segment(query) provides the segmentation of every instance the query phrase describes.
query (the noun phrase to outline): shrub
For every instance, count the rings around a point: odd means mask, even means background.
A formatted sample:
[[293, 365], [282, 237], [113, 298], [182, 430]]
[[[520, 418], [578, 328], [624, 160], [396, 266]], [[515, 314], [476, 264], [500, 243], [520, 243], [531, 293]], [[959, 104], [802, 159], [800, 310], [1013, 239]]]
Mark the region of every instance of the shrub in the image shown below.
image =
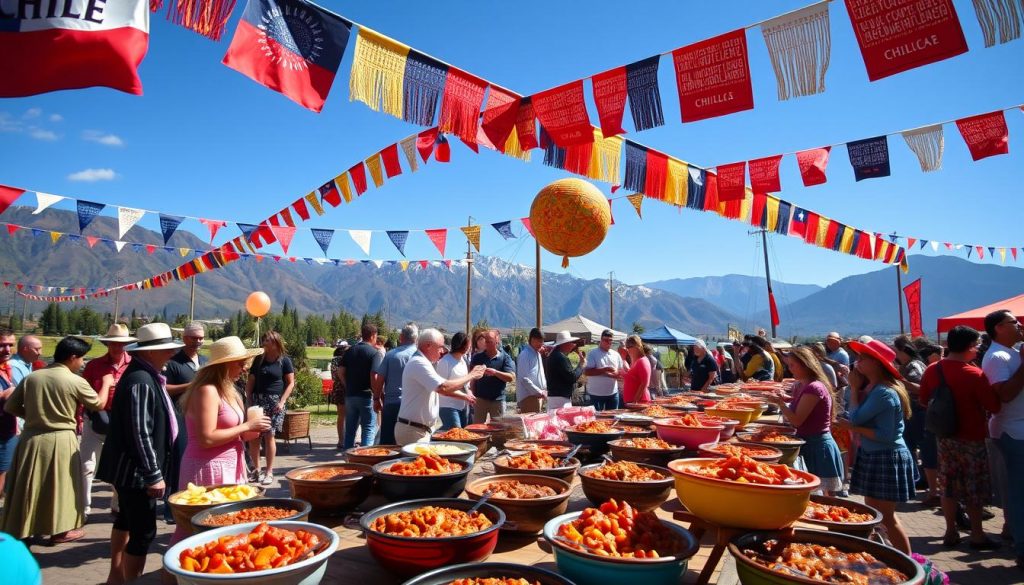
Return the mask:
[[289, 399], [288, 408], [304, 408], [318, 404], [323, 401], [322, 384], [321, 378], [313, 372], [307, 369], [300, 369], [296, 371], [295, 387]]

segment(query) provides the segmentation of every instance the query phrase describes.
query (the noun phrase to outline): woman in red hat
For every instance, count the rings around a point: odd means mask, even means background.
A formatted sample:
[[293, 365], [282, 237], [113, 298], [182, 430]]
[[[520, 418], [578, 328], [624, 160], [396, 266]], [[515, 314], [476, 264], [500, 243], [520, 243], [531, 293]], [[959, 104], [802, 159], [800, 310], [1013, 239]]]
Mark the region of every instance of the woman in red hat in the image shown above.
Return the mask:
[[883, 515], [882, 522], [894, 547], [910, 555], [910, 542], [895, 512], [896, 505], [910, 500], [915, 492], [915, 468], [913, 459], [903, 439], [905, 421], [912, 415], [909, 396], [900, 380], [900, 375], [894, 363], [895, 352], [881, 341], [871, 340], [864, 343], [853, 341], [849, 345], [859, 356], [854, 367], [868, 381], [862, 389], [851, 389], [848, 421], [837, 421], [835, 426], [847, 428], [860, 436], [860, 444], [852, 474], [850, 491], [865, 496], [865, 503], [878, 509]]

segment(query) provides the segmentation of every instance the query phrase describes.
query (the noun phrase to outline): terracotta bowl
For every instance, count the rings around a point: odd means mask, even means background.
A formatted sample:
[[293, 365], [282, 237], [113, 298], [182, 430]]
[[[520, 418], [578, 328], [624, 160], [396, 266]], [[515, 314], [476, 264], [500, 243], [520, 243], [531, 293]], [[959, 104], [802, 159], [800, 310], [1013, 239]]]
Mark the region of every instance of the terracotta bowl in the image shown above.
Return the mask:
[[507, 466], [509, 455], [496, 458], [493, 462], [495, 473], [504, 475], [511, 474], [524, 474], [557, 478], [567, 482], [571, 482], [574, 475], [580, 466], [580, 461], [575, 457], [564, 460], [565, 466], [551, 469], [523, 469]]
[[612, 456], [617, 460], [630, 461], [658, 466], [666, 466], [669, 461], [682, 457], [685, 452], [686, 448], [682, 446], [678, 446], [670, 449], [648, 449], [623, 445], [629, 440], [625, 439], [617, 439], [609, 442]]
[[[344, 452], [345, 459], [349, 462], [363, 464], [372, 466], [383, 461], [401, 458], [403, 456], [401, 451], [402, 445], [379, 445], [364, 447], [354, 447], [349, 449]], [[381, 455], [366, 454], [369, 450], [386, 449], [389, 453]]]
[[773, 447], [782, 451], [783, 455], [778, 462], [788, 465], [792, 465], [796, 460], [799, 455], [801, 448], [806, 442], [794, 436], [791, 441], [783, 442], [776, 442], [758, 441], [753, 439], [753, 434], [743, 433], [737, 433], [737, 437], [740, 441], [758, 445]]
[[506, 523], [501, 527], [503, 531], [522, 533], [536, 533], [543, 529], [544, 524], [553, 517], [565, 513], [571, 493], [570, 483], [557, 478], [527, 474], [508, 474], [477, 479], [466, 486], [465, 491], [468, 498], [475, 501], [480, 499], [492, 484], [503, 481], [518, 481], [524, 483], [549, 487], [555, 490], [556, 495], [527, 499], [516, 499], [491, 496], [487, 502], [502, 510], [506, 516]]
[[472, 432], [487, 434], [490, 438], [490, 444], [499, 450], [504, 449], [506, 440], [508, 440], [508, 430], [504, 425], [493, 423], [476, 423], [467, 425], [465, 429]]
[[455, 441], [463, 443], [474, 444], [477, 448], [477, 458], [482, 457], [490, 447], [491, 439], [490, 435], [485, 433], [480, 433], [467, 431], [479, 437], [477, 438], [469, 438], [461, 439], [447, 438], [442, 432], [434, 433], [431, 437], [431, 441]]
[[575, 446], [570, 441], [550, 440], [539, 440], [514, 439], [506, 442], [505, 448], [511, 451], [529, 451], [540, 450], [545, 451], [552, 455], [563, 455], [567, 453]]
[[882, 515], [878, 510], [870, 506], [852, 500], [819, 495], [811, 495], [810, 502], [832, 506], [842, 506], [855, 513], [872, 515], [872, 519], [862, 522], [847, 522], [813, 519], [802, 516], [798, 522], [811, 524], [822, 527], [832, 532], [839, 532], [863, 538], [869, 538], [878, 524], [882, 521]]
[[[289, 490], [292, 497], [310, 502], [315, 513], [327, 515], [344, 515], [356, 508], [369, 497], [374, 481], [373, 469], [369, 465], [354, 463], [327, 463], [300, 467], [289, 471], [285, 476], [289, 484]], [[355, 474], [332, 480], [303, 479], [303, 474], [325, 468], [337, 468], [355, 470]]]
[[403, 585], [448, 585], [457, 579], [490, 578], [500, 578], [523, 579], [527, 582], [543, 585], [575, 585], [572, 581], [558, 574], [548, 570], [533, 566], [508, 563], [489, 562], [485, 563], [469, 563], [438, 569], [406, 581]]
[[653, 510], [669, 499], [675, 482], [672, 473], [669, 469], [646, 464], [638, 464], [642, 467], [661, 473], [665, 479], [639, 482], [621, 481], [591, 477], [587, 473], [602, 466], [604, 464], [595, 464], [579, 468], [578, 474], [585, 495], [596, 507], [610, 499], [614, 499], [627, 502], [637, 509], [643, 511]]

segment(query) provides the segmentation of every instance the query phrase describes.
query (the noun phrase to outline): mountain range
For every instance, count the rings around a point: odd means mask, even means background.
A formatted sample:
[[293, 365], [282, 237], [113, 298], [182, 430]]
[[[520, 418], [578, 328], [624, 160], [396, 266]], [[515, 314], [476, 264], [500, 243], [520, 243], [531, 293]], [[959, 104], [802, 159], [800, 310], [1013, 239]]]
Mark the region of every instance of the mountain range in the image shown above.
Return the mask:
[[[646, 283], [648, 287], [671, 292], [684, 297], [692, 297], [704, 299], [730, 312], [743, 317], [753, 316], [768, 310], [765, 278], [744, 275], [731, 274], [723, 276], [696, 277], [664, 280]], [[812, 284], [793, 284], [773, 281], [773, 290], [777, 303], [785, 304], [795, 302], [821, 290], [823, 287]]]

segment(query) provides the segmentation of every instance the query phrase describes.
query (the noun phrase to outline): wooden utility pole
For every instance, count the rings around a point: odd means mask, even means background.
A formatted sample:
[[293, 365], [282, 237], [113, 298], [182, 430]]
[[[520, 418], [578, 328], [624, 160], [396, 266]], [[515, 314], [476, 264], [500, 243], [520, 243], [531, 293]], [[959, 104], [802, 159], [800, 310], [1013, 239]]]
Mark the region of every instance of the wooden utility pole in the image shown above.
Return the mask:
[[27, 319], [27, 305], [29, 300], [27, 295], [23, 295], [23, 304], [22, 327], [23, 331], [26, 327]]
[[194, 320], [194, 309], [195, 295], [196, 281], [197, 277], [193, 276], [190, 280], [190, 289], [189, 312], [189, 324]]
[[120, 288], [119, 287], [119, 277], [115, 277], [114, 300], [114, 306], [113, 323], [118, 323], [119, 313], [119, 298], [118, 296]]
[[895, 268], [897, 279], [897, 302], [899, 310], [900, 330], [902, 336], [905, 332], [903, 302], [902, 292], [903, 288], [902, 285], [901, 270], [899, 264], [893, 267]]
[[[472, 324], [471, 319], [471, 286], [473, 266], [472, 247], [472, 243], [467, 239], [467, 251], [466, 255], [467, 265], [466, 290], [466, 307], [465, 311], [466, 327], [466, 335], [472, 338], [471, 328]], [[468, 225], [472, 226], [473, 217], [468, 217]]]
[[535, 240], [536, 275], [535, 289], [536, 305], [536, 326], [538, 329], [542, 328], [543, 322], [542, 313], [543, 309], [542, 292], [541, 261], [541, 250], [539, 242]]
[[614, 330], [614, 273], [609, 271], [609, 291], [610, 311], [609, 328]]
[[[771, 315], [771, 305], [773, 301], [773, 294], [767, 250], [767, 240], [766, 236], [767, 230], [762, 229], [760, 231], [762, 239], [763, 253], [765, 268], [766, 279], [769, 307], [769, 312]], [[777, 335], [775, 320], [770, 316], [769, 320], [771, 324], [771, 332], [773, 340]]]

